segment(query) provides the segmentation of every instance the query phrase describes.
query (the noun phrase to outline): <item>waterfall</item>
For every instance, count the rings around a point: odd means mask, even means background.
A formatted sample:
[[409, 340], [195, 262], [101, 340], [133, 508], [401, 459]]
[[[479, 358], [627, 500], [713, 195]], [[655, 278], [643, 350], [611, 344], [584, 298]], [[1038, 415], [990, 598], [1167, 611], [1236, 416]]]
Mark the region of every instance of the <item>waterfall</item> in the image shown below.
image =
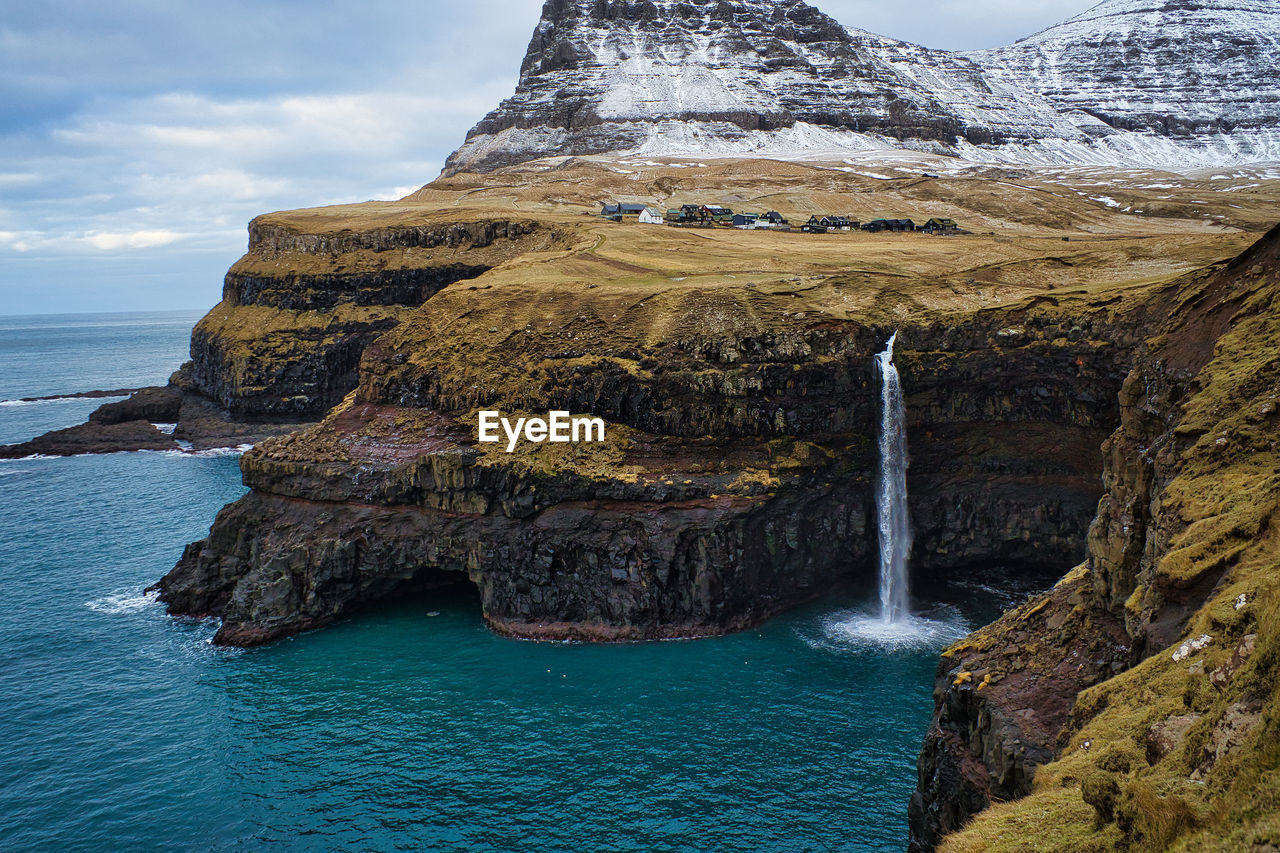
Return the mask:
[[879, 591], [882, 622], [895, 624], [908, 616], [908, 593], [907, 562], [911, 546], [911, 532], [908, 512], [906, 479], [907, 455], [905, 428], [905, 411], [898, 371], [892, 361], [896, 331], [889, 339], [885, 350], [875, 356], [881, 389], [881, 418], [879, 438], [879, 464], [877, 494], [879, 550]]

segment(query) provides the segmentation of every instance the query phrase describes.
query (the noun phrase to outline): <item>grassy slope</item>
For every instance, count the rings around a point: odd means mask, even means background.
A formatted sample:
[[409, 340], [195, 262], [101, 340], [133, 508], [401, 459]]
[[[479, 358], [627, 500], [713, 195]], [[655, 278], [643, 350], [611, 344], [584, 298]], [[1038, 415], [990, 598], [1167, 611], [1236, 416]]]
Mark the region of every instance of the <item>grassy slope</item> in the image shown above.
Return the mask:
[[[1125, 607], [1135, 616], [1161, 595], [1174, 595], [1204, 579], [1217, 580], [1207, 600], [1192, 616], [1181, 641], [1079, 696], [1057, 760], [1039, 769], [1033, 793], [1023, 800], [995, 806], [943, 845], [943, 851], [1175, 850], [1198, 851], [1275, 849], [1280, 843], [1280, 524], [1280, 429], [1280, 272], [1273, 254], [1244, 265], [1238, 289], [1239, 308], [1198, 379], [1198, 390], [1183, 403], [1175, 433], [1190, 445], [1160, 499], [1161, 524], [1172, 532], [1168, 549]], [[1180, 654], [1182, 641], [1210, 637], [1203, 648]], [[1171, 347], [1157, 341], [1157, 353], [1177, 358]]]
[[[554, 168], [532, 167], [438, 181], [403, 201], [273, 213], [263, 220], [303, 233], [330, 233], [518, 214], [553, 225], [556, 238], [510, 251], [493, 271], [440, 292], [431, 311], [410, 312], [391, 338], [421, 342], [413, 358], [449, 364], [452, 373], [513, 391], [529, 383], [529, 370], [512, 359], [526, 327], [553, 328], [567, 349], [621, 352], [656, 338], [679, 338], [683, 318], [776, 330], [828, 316], [886, 323], [925, 313], [966, 312], [1050, 295], [1061, 303], [1144, 298], [1148, 285], [1238, 254], [1280, 210], [1280, 182], [1093, 170], [972, 169], [933, 180], [880, 168], [881, 179], [827, 166], [749, 161], [683, 169], [577, 160]], [[1279, 845], [1280, 735], [1276, 686], [1280, 679], [1280, 596], [1277, 591], [1275, 399], [1280, 332], [1274, 285], [1258, 286], [1250, 316], [1223, 338], [1181, 420], [1196, 446], [1166, 495], [1164, 509], [1182, 524], [1159, 570], [1171, 585], [1225, 565], [1229, 578], [1192, 620], [1188, 635], [1214, 637], [1203, 651], [1175, 663], [1169, 649], [1081, 695], [1071, 736], [1058, 760], [1042, 769], [1030, 798], [994, 807], [948, 843], [947, 850], [1169, 849], [1248, 849], [1254, 841]], [[778, 209], [796, 221], [813, 212], [955, 218], [975, 234], [961, 237], [843, 234], [816, 236], [613, 224], [590, 217], [602, 200], [640, 200], [663, 208], [698, 199], [750, 210]], [[444, 262], [444, 257], [355, 253], [351, 257], [245, 258], [244, 271], [367, 269]], [[1242, 729], [1243, 742], [1193, 780], [1210, 747], [1235, 737], [1224, 721], [1251, 721], [1253, 696], [1264, 704], [1256, 725]], [[1221, 691], [1207, 680], [1250, 632], [1258, 635], [1257, 650]], [[1148, 765], [1147, 752], [1153, 725], [1188, 722], [1188, 732], [1172, 751]], [[246, 315], [242, 331], [256, 335], [265, 328]], [[280, 323], [311, 322], [282, 316]]]

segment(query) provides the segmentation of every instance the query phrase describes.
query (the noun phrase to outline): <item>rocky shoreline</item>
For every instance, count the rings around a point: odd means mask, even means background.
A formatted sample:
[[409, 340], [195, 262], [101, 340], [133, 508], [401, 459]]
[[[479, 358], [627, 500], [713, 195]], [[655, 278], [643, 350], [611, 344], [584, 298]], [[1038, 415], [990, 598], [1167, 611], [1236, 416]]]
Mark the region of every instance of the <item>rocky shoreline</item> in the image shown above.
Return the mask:
[[[126, 390], [126, 399], [106, 403], [91, 413], [86, 423], [51, 431], [24, 442], [0, 446], [0, 459], [17, 459], [32, 456], [66, 456], [150, 450], [155, 451], [198, 451], [254, 444], [267, 438], [292, 432], [309, 424], [261, 419], [254, 421], [237, 420], [203, 395], [171, 385]], [[73, 397], [96, 398], [119, 396], [119, 392], [85, 392], [73, 395], [58, 395], [46, 399]]]
[[[1262, 727], [1262, 694], [1240, 673], [1258, 641], [1255, 626], [1267, 618], [1248, 604], [1268, 596], [1277, 554], [1264, 531], [1275, 514], [1276, 385], [1274, 304], [1280, 289], [1280, 226], [1232, 262], [1177, 280], [1156, 299], [1167, 318], [1135, 354], [1134, 365], [1119, 392], [1121, 424], [1103, 445], [1105, 490], [1090, 528], [1086, 562], [1051, 590], [945, 651], [938, 668], [933, 721], [919, 759], [919, 786], [910, 803], [911, 851], [964, 849], [970, 834], [982, 849], [1014, 849], [1028, 821], [1047, 830], [1069, 828], [1081, 809], [1096, 808], [1095, 843], [1134, 849], [1165, 849], [1176, 835], [1211, 823], [1210, 814], [1167, 821], [1179, 809], [1198, 815], [1215, 767], [1229, 750], [1244, 750]], [[1026, 812], [1013, 803], [965, 830], [991, 803], [1028, 798]], [[1162, 685], [1141, 701], [1124, 692], [1144, 683]], [[1247, 490], [1246, 501], [1224, 501], [1223, 487]], [[1241, 815], [1226, 822], [1237, 831], [1255, 817]], [[1001, 826], [1004, 820], [1024, 821], [1017, 832]], [[1189, 775], [1198, 787], [1189, 794], [1181, 781]], [[1178, 648], [1188, 631], [1200, 639]], [[1136, 682], [1119, 676], [1143, 672]]]
[[[247, 495], [221, 510], [211, 528], [154, 587], [172, 614], [220, 618], [215, 643], [250, 647], [332, 623], [380, 603], [460, 584], [474, 588], [490, 629], [520, 639], [614, 642], [715, 635], [751, 627], [786, 609], [874, 575], [876, 390], [871, 361], [893, 331], [906, 400], [915, 579], [923, 583], [998, 563], [1065, 578], [1051, 590], [945, 651], [936, 677], [934, 717], [919, 758], [919, 787], [910, 805], [911, 850], [962, 849], [967, 835], [1033, 801], [1071, 827], [1100, 802], [1096, 832], [1130, 838], [1150, 815], [1142, 777], [1196, 752], [1194, 771], [1210, 778], [1221, 754], [1259, 726], [1260, 693], [1236, 658], [1260, 619], [1250, 603], [1264, 594], [1271, 503], [1234, 500], [1233, 493], [1273, 495], [1276, 401], [1271, 313], [1280, 230], [1232, 260], [1131, 280], [1158, 262], [1159, 248], [1135, 240], [1109, 269], [1096, 263], [1120, 238], [1070, 247], [1103, 280], [1071, 288], [1064, 246], [975, 236], [971, 250], [997, 259], [979, 268], [903, 275], [899, 247], [877, 246], [887, 259], [849, 271], [846, 251], [807, 240], [791, 271], [682, 275], [727, 262], [710, 234], [623, 232], [560, 214], [518, 220], [419, 203], [272, 214], [251, 225], [250, 252], [228, 273], [223, 300], [193, 331], [191, 361], [162, 386], [101, 406], [85, 424], [0, 451], [12, 455], [255, 444], [240, 460]], [[1090, 726], [1147, 702], [1122, 693], [1131, 675], [1156, 667], [1193, 627], [1218, 643], [1175, 690], [1188, 704], [1126, 726], [1142, 733], [1123, 759], [1087, 756]], [[601, 418], [610, 440], [584, 445], [523, 444], [511, 452], [477, 441], [477, 412], [491, 407], [516, 416], [561, 411]], [[1210, 662], [1233, 711], [1211, 705], [1200, 685]], [[666, 252], [678, 266], [655, 271], [639, 263]]]

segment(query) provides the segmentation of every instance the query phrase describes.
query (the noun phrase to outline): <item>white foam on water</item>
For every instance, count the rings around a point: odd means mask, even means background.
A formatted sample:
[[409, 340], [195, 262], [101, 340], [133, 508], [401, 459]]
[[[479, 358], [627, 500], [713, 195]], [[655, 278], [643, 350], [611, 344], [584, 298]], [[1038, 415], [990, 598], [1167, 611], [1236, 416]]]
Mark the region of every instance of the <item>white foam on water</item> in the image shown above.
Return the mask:
[[943, 608], [932, 615], [912, 614], [900, 617], [895, 621], [886, 621], [880, 614], [853, 610], [839, 611], [828, 615], [821, 620], [818, 637], [802, 637], [811, 647], [834, 651], [896, 651], [939, 650], [965, 636], [970, 630], [957, 612]]
[[0, 400], [0, 407], [25, 407], [74, 402], [93, 402], [99, 404], [112, 401], [126, 399], [127, 394], [118, 396], [89, 398], [73, 396], [61, 397], [56, 397], [48, 399], [32, 400], [13, 399], [7, 400]]
[[214, 458], [228, 456], [241, 455], [254, 447], [251, 442], [232, 446], [211, 448], [200, 450], [191, 450], [189, 443], [179, 441], [180, 449], [152, 451], [138, 451], [145, 453], [151, 453], [172, 458]]
[[139, 612], [158, 604], [158, 593], [153, 591], [142, 593], [135, 590], [128, 590], [109, 595], [84, 603], [88, 608], [96, 612], [112, 615], [119, 615]]
[[225, 456], [240, 455], [250, 450], [255, 446], [251, 443], [245, 443], [234, 446], [211, 448], [197, 451], [183, 452], [182, 455], [204, 458], [212, 458]]
[[161, 432], [167, 435], [173, 435], [177, 425], [176, 423], [159, 423], [153, 422], [152, 425]]

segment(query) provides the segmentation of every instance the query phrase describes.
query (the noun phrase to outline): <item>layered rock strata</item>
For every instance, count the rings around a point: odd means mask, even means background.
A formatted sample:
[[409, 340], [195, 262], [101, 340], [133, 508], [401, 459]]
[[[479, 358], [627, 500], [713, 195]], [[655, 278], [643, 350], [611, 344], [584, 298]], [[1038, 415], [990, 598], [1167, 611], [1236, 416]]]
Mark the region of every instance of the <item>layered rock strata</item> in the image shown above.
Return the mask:
[[[218, 643], [251, 644], [320, 625], [389, 596], [464, 576], [479, 589], [484, 618], [500, 633], [539, 638], [630, 639], [720, 633], [754, 624], [785, 608], [873, 572], [870, 524], [876, 400], [870, 361], [887, 336], [885, 329], [833, 318], [799, 292], [712, 288], [672, 289], [640, 298], [627, 286], [602, 286], [548, 304], [510, 284], [479, 302], [464, 289], [445, 290], [365, 351], [358, 390], [322, 423], [300, 434], [265, 443], [243, 457], [245, 481], [254, 491], [221, 513], [207, 540], [192, 545], [158, 588], [173, 612], [221, 616]], [[1133, 322], [1109, 309], [1076, 305], [1060, 313], [1033, 303], [899, 331], [900, 365], [911, 396], [912, 442], [925, 459], [970, 461], [912, 467], [912, 488], [929, 570], [1016, 558], [1062, 568], [1078, 554], [1099, 493], [1096, 441], [1111, 430]], [[599, 446], [526, 445], [511, 455], [476, 440], [476, 412], [483, 407], [523, 414], [561, 410], [604, 418], [609, 440]]]
[[446, 285], [480, 275], [514, 253], [527, 250], [538, 237], [533, 221], [429, 219], [421, 225], [399, 222], [380, 228], [343, 229], [340, 221], [321, 233], [301, 233], [268, 217], [257, 217], [249, 226], [249, 252], [226, 273], [222, 302], [200, 321], [192, 332], [190, 363], [184, 367], [184, 381], [239, 419], [316, 420], [355, 387], [360, 356], [366, 346]]
[[1214, 166], [1271, 160], [1280, 155], [1280, 98], [1273, 83], [1255, 73], [1279, 61], [1280, 14], [1268, 0], [1107, 0], [1056, 26], [1007, 47], [964, 54], [935, 50], [843, 26], [817, 8], [797, 0], [547, 0], [529, 44], [515, 91], [476, 125], [446, 163], [445, 173], [491, 170], [544, 157], [607, 153], [693, 157], [855, 152], [901, 146], [985, 161], [1167, 166]]
[[[1229, 264], [1185, 277], [1157, 296], [1169, 318], [1139, 349], [1119, 394], [1121, 425], [1103, 446], [1105, 491], [1090, 530], [1087, 562], [1053, 590], [947, 650], [939, 667], [934, 720], [919, 761], [919, 787], [911, 802], [912, 850], [929, 851], [993, 802], [1027, 797], [1045, 825], [1072, 826], [1075, 841], [1088, 837], [1100, 848], [1164, 849], [1177, 836], [1211, 824], [1245, 799], [1223, 800], [1212, 815], [1195, 811], [1211, 791], [1202, 785], [1189, 794], [1177, 781], [1190, 775], [1204, 783], [1228, 751], [1249, 749], [1249, 737], [1268, 701], [1252, 687], [1264, 674], [1235, 678], [1258, 643], [1280, 643], [1273, 626], [1258, 635], [1280, 555], [1269, 532], [1278, 514], [1280, 487], [1275, 466], [1280, 371], [1275, 360], [1275, 301], [1280, 290], [1280, 227]], [[990, 818], [993, 827], [1023, 814], [1014, 804]], [[1170, 809], [1198, 816], [1167, 823], [1160, 812]], [[1038, 784], [1036, 767], [1048, 764], [1049, 774]]]

